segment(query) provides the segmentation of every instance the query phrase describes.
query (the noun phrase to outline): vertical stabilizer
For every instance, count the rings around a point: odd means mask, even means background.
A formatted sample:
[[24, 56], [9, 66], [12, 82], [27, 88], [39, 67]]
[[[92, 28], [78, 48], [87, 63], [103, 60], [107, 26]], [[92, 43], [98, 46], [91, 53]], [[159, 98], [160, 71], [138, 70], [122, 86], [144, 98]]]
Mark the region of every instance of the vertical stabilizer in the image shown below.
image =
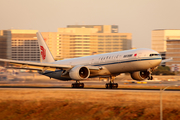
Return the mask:
[[43, 38], [40, 32], [38, 32], [36, 33], [39, 45], [39, 47], [41, 59], [43, 63], [47, 63], [54, 62], [55, 61], [50, 51]]

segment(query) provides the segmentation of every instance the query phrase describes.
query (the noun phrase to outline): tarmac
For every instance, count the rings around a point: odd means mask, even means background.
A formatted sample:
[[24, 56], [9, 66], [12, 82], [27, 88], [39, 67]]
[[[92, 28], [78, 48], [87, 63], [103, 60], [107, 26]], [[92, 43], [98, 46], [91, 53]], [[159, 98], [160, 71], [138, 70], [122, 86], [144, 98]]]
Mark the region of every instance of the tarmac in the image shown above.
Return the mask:
[[[1, 74], [0, 77], [0, 88], [54, 88], [71, 89], [76, 90], [73, 88], [71, 88], [71, 84], [75, 82], [76, 81], [70, 80], [72, 81], [64, 81], [53, 79], [51, 79], [45, 76], [37, 74], [38, 73], [19, 73], [21, 74], [13, 75], [7, 75]], [[135, 89], [138, 90], [158, 90], [168, 87], [168, 89], [179, 90], [180, 90], [180, 76], [154, 76], [154, 80], [136, 81], [131, 79], [129, 75], [120, 75], [115, 79], [115, 83], [118, 83], [118, 90], [122, 89], [135, 90]], [[92, 78], [81, 82], [85, 84], [85, 88], [83, 89], [105, 89], [105, 84], [109, 82], [108, 80], [101, 80], [100, 82], [98, 78]]]

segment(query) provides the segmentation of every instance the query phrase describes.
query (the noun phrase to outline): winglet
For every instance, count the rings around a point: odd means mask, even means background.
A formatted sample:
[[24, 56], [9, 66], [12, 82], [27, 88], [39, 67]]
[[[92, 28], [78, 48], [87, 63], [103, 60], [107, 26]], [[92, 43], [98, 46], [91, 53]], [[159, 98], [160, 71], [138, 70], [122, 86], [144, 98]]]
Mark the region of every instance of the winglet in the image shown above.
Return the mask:
[[50, 51], [43, 38], [40, 32], [38, 32], [36, 33], [39, 45], [40, 54], [42, 62], [45, 63], [50, 63], [55, 61]]

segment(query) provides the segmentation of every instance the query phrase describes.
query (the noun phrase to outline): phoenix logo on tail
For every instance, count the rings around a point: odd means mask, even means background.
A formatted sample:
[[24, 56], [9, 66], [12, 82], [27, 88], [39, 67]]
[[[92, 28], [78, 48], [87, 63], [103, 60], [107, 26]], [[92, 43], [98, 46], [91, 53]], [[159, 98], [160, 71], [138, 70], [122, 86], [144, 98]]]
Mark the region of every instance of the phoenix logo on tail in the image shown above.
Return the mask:
[[44, 61], [46, 57], [46, 48], [45, 50], [43, 46], [40, 46], [41, 52], [41, 54]]

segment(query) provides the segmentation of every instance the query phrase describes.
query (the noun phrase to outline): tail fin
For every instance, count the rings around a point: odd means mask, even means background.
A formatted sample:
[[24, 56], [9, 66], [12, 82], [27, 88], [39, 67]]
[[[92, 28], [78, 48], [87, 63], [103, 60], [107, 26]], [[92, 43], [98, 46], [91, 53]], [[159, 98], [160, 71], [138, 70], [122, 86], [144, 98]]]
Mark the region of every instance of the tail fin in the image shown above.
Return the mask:
[[38, 32], [36, 33], [39, 45], [39, 47], [41, 59], [43, 63], [47, 63], [54, 62], [55, 61], [50, 51], [43, 38], [40, 32]]

